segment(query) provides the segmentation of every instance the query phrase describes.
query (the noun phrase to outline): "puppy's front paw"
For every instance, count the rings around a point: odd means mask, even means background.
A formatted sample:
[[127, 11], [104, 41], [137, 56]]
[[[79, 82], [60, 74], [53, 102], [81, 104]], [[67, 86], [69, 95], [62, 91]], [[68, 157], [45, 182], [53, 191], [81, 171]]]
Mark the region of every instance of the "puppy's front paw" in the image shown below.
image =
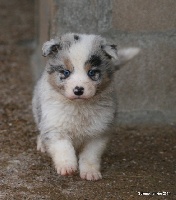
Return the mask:
[[80, 172], [80, 176], [82, 179], [95, 181], [103, 178], [102, 177], [102, 176], [100, 172], [96, 170], [92, 170], [90, 171], [86, 171]]
[[57, 171], [58, 174], [66, 176], [67, 175], [72, 175], [76, 172], [77, 168], [77, 165], [75, 164], [69, 164], [71, 163], [65, 164], [62, 163], [60, 164], [55, 165], [55, 167]]

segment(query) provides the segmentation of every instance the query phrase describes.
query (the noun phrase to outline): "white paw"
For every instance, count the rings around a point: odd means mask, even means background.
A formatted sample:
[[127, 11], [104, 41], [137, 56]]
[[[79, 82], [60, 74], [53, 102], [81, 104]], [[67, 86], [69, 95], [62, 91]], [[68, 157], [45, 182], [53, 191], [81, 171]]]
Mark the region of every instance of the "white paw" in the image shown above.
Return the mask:
[[102, 176], [100, 172], [95, 170], [95, 171], [80, 172], [80, 176], [82, 179], [95, 181], [103, 178], [102, 177]]
[[56, 169], [58, 174], [66, 176], [67, 175], [72, 175], [76, 172], [77, 168], [77, 165], [71, 164], [64, 165], [60, 164], [61, 165], [56, 165], [55, 167]]

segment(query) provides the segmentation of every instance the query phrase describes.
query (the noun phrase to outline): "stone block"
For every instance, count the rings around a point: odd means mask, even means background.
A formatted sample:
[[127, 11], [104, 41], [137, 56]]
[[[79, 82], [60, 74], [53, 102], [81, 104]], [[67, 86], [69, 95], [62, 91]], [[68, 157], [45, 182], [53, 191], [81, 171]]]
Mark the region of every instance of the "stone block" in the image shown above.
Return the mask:
[[89, 33], [98, 33], [100, 34], [110, 29], [111, 28], [112, 14], [112, 1], [110, 0], [84, 0], [80, 1], [76, 0], [55, 0], [59, 6], [58, 12], [57, 15], [57, 28], [58, 26], [57, 33], [58, 35], [68, 32]]
[[[124, 121], [125, 117], [125, 112], [127, 115], [131, 114], [131, 121], [145, 121], [146, 119], [154, 122], [161, 121], [168, 123], [176, 123], [176, 80], [176, 55], [176, 37], [161, 37], [157, 35], [151, 36], [136, 36], [135, 45], [141, 47], [141, 53], [130, 63], [119, 71], [117, 72], [116, 79], [116, 85], [118, 97], [119, 106], [119, 110], [123, 119], [119, 119]], [[121, 44], [126, 44], [126, 46], [134, 46], [134, 35], [133, 40], [130, 34], [129, 37], [125, 36], [120, 39]], [[130, 122], [130, 118], [128, 116], [127, 121]], [[158, 119], [159, 113], [161, 117]]]
[[115, 29], [123, 31], [150, 31], [148, 32], [157, 31], [162, 31], [175, 29], [176, 25], [176, 1], [174, 0], [113, 0], [112, 13], [112, 23], [113, 29]]

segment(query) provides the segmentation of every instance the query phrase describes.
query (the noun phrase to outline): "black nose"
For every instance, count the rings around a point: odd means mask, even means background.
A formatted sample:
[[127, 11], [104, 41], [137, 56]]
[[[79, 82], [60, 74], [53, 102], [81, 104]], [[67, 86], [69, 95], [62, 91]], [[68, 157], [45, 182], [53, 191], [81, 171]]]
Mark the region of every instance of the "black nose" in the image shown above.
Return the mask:
[[82, 87], [80, 87], [76, 86], [73, 90], [74, 94], [78, 96], [81, 96], [84, 92], [84, 88]]

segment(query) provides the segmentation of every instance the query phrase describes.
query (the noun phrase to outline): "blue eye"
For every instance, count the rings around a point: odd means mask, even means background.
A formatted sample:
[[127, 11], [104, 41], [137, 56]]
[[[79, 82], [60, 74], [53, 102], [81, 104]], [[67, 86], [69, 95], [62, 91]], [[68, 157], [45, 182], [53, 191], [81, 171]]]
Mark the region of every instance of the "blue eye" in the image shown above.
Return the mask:
[[65, 78], [69, 77], [69, 76], [71, 72], [68, 70], [64, 70], [63, 75], [64, 73]]
[[96, 71], [94, 70], [89, 70], [88, 73], [89, 76], [92, 77], [90, 76], [95, 76]]
[[100, 71], [96, 69], [94, 70], [90, 70], [88, 71], [88, 75], [93, 81], [97, 81], [100, 77]]

